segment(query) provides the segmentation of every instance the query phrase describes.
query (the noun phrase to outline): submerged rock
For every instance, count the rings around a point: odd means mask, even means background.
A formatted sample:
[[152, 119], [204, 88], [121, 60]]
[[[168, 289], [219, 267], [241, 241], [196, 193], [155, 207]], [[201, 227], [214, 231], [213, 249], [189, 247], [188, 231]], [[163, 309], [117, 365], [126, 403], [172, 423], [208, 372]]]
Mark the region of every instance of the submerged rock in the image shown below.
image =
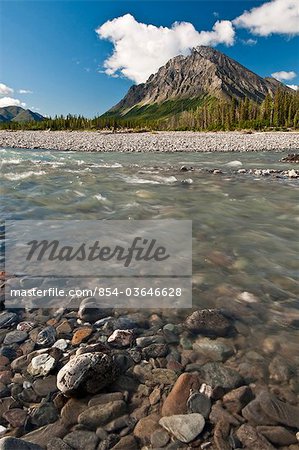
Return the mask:
[[186, 443], [193, 441], [202, 431], [205, 425], [205, 421], [204, 417], [200, 414], [194, 413], [195, 414], [180, 415], [176, 415], [164, 417], [160, 419], [159, 424], [168, 431], [172, 434], [180, 441]]
[[98, 392], [106, 386], [114, 381], [117, 375], [118, 368], [110, 355], [97, 352], [99, 353], [85, 353], [74, 357], [58, 372], [57, 379], [57, 386], [60, 391], [67, 396], [80, 395], [87, 393], [94, 394]]
[[215, 309], [205, 309], [196, 311], [186, 318], [185, 323], [187, 329], [194, 333], [204, 334], [210, 336], [225, 336], [231, 332], [233, 328], [230, 322], [219, 310]]

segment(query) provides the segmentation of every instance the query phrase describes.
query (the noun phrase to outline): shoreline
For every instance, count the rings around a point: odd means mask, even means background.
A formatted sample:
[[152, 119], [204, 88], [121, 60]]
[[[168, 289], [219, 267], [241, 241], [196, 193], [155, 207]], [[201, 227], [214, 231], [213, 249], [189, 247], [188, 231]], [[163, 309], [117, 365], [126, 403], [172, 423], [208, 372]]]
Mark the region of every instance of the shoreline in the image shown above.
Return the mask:
[[0, 130], [0, 147], [55, 150], [66, 151], [101, 152], [136, 152], [142, 153], [159, 152], [163, 153], [190, 152], [256, 152], [269, 151], [278, 152], [287, 151], [292, 152], [299, 149], [299, 132], [283, 132], [279, 131], [246, 133], [237, 131], [231, 132], [201, 132], [179, 131], [143, 133], [112, 133], [93, 131], [12, 131]]

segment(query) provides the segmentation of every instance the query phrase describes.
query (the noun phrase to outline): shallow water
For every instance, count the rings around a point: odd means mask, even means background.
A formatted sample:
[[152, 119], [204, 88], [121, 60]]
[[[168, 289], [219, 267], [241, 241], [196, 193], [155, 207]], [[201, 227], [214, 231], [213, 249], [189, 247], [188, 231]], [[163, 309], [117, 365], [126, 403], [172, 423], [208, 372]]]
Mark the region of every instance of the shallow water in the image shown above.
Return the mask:
[[[295, 168], [292, 164], [279, 163], [285, 153], [254, 153], [138, 154], [110, 153], [106, 154], [14, 149], [0, 149], [1, 167], [0, 179], [2, 200], [1, 213], [3, 219], [153, 219], [173, 218], [193, 220], [193, 306], [198, 307], [221, 307], [229, 311], [237, 317], [244, 337], [249, 337], [246, 347], [256, 350], [267, 336], [277, 336], [281, 342], [284, 355], [296, 367], [298, 355], [299, 293], [298, 271], [299, 261], [298, 228], [299, 224], [298, 181], [235, 174], [237, 168], [257, 168], [284, 169]], [[183, 165], [210, 169], [221, 168], [226, 172], [222, 176], [203, 172], [182, 172], [178, 169]], [[192, 178], [193, 184], [183, 184], [181, 180]], [[169, 311], [170, 319], [177, 313]]]

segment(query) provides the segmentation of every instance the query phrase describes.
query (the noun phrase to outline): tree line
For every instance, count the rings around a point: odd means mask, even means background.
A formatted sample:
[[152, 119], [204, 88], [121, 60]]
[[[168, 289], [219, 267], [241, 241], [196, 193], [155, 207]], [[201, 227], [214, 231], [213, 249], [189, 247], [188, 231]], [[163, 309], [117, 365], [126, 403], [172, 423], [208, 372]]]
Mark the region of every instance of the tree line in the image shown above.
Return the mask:
[[273, 97], [268, 93], [261, 105], [247, 98], [241, 101], [212, 99], [201, 106], [166, 117], [157, 119], [125, 118], [102, 116], [90, 119], [79, 115], [56, 116], [52, 118], [46, 118], [39, 122], [29, 122], [25, 123], [11, 122], [1, 123], [0, 127], [4, 129], [19, 130], [17, 129], [36, 130], [109, 130], [115, 131], [122, 129], [138, 131], [155, 130], [183, 130], [206, 131], [223, 131], [247, 129], [259, 130], [272, 129], [299, 129], [299, 91], [292, 93], [285, 90], [278, 89]]

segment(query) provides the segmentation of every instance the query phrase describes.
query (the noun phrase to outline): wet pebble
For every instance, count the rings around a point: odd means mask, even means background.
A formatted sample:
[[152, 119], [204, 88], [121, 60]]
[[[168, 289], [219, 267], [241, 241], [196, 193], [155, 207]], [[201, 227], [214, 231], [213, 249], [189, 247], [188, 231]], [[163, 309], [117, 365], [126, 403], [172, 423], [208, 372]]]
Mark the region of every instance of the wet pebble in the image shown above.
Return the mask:
[[160, 419], [159, 424], [178, 439], [180, 442], [188, 443], [194, 440], [202, 431], [205, 425], [205, 419], [201, 414], [193, 413], [185, 415], [176, 415], [164, 417]]

